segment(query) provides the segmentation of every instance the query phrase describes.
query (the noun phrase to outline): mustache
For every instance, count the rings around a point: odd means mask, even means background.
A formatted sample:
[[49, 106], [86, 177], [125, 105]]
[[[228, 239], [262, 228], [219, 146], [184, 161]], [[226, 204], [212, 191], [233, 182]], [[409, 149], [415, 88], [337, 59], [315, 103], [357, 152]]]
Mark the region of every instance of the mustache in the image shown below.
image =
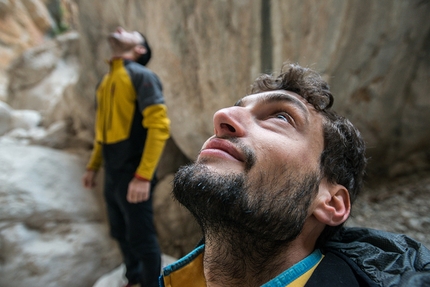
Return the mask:
[[245, 171], [249, 171], [255, 164], [256, 160], [256, 155], [253, 149], [245, 145], [236, 137], [231, 137], [233, 138], [224, 138], [224, 139], [229, 141], [234, 144], [237, 149], [244, 155], [245, 159]]

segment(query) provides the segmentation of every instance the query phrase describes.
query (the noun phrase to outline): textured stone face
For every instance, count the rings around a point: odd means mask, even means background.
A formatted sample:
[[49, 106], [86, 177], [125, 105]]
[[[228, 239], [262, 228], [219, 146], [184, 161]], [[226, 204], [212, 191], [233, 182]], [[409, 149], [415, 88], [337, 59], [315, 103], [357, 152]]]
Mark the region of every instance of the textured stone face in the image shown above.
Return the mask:
[[[278, 7], [273, 11], [295, 11], [284, 18], [275, 12], [280, 24], [274, 34], [274, 46], [280, 53], [274, 53], [274, 58], [277, 62], [287, 58], [305, 65], [312, 65], [324, 73], [336, 97], [335, 108], [342, 114], [348, 117], [362, 132], [369, 146], [368, 153], [371, 157], [369, 174], [378, 171], [394, 175], [402, 170], [420, 169], [423, 163], [403, 162], [426, 145], [428, 151], [430, 134], [425, 127], [430, 125], [430, 117], [426, 116], [430, 108], [428, 95], [430, 72], [429, 32], [430, 22], [425, 20], [426, 15], [430, 10], [429, 4], [418, 1], [323, 1], [306, 1], [301, 5], [293, 1], [271, 1]], [[425, 153], [421, 153], [422, 159], [426, 157]]]
[[194, 159], [203, 143], [213, 133], [212, 115], [219, 109], [232, 105], [247, 92], [248, 87], [252, 80], [260, 71], [260, 1], [188, 1], [187, 5], [176, 6], [174, 1], [170, 1], [172, 9], [163, 9], [163, 5], [156, 5], [154, 13], [149, 14], [148, 34], [155, 41], [160, 43], [159, 47], [156, 52], [152, 66], [160, 75], [164, 81], [166, 100], [170, 108], [169, 113], [172, 117], [172, 132], [179, 147], [189, 158]]
[[0, 212], [0, 237], [2, 261], [0, 275], [0, 286], [51, 286], [55, 283], [64, 286], [80, 286], [94, 282], [103, 274], [120, 263], [120, 255], [116, 245], [109, 237], [102, 211], [103, 205], [98, 195], [81, 187], [80, 179], [85, 162], [77, 156], [64, 152], [42, 147], [0, 143], [0, 159], [2, 163], [0, 170], [0, 201], [3, 207]]
[[8, 83], [6, 73], [9, 66], [23, 51], [34, 46], [42, 43], [44, 39], [44, 32], [50, 28], [50, 19], [48, 11], [45, 5], [40, 0], [28, 1], [12, 0], [14, 1], [0, 1], [0, 62], [0, 100], [5, 100], [6, 96], [6, 91]]
[[[244, 95], [252, 79], [259, 74], [260, 32], [260, 1], [187, 1], [179, 3], [175, 1], [133, 1], [118, 1], [109, 5], [98, 5], [96, 1], [83, 1], [79, 3], [81, 13], [82, 25], [86, 27], [98, 26], [98, 30], [88, 29], [81, 29], [83, 50], [95, 53], [83, 53], [81, 62], [88, 67], [87, 71], [93, 71], [96, 79], [108, 68], [103, 62], [109, 55], [105, 37], [115, 26], [122, 25], [129, 29], [140, 30], [146, 35], [153, 50], [153, 58], [149, 65], [160, 77], [164, 86], [164, 93], [172, 120], [172, 133], [178, 146], [190, 159], [194, 159], [205, 139], [212, 134], [212, 115], [216, 110], [233, 104], [240, 97]], [[83, 79], [82, 87], [87, 88], [83, 94], [87, 96], [91, 95], [94, 79]]]
[[[164, 0], [75, 0], [48, 1], [36, 0], [0, 0], [0, 100], [8, 103], [0, 106], [0, 135], [24, 139], [29, 143], [59, 148], [81, 149], [90, 145], [93, 139], [94, 103], [95, 86], [108, 68], [109, 51], [106, 35], [118, 25], [145, 33], [152, 48], [153, 57], [148, 66], [161, 77], [169, 115], [172, 121], [172, 135], [159, 166], [160, 183], [155, 196], [156, 219], [163, 251], [178, 257], [189, 251], [200, 236], [199, 230], [187, 212], [171, 200], [170, 193], [172, 176], [179, 166], [195, 158], [202, 144], [213, 132], [212, 116], [216, 110], [233, 104], [247, 93], [249, 85], [262, 72], [278, 72], [284, 61], [295, 62], [321, 72], [330, 85], [335, 98], [335, 109], [350, 119], [361, 131], [367, 143], [370, 158], [369, 176], [395, 175], [429, 168], [430, 132], [430, 20], [430, 2], [418, 0], [380, 1], [304, 0], [186, 0], [182, 1]], [[59, 267], [58, 272], [45, 272], [48, 268], [40, 262], [18, 261], [13, 258], [41, 256], [51, 257], [27, 246], [26, 238], [36, 238], [32, 243], [62, 258], [70, 257], [73, 247], [68, 242], [89, 243], [91, 248], [79, 250], [78, 260], [68, 262], [67, 266], [77, 265], [83, 260], [92, 266], [88, 270], [105, 271], [118, 261], [118, 254], [108, 254], [102, 260], [102, 267], [98, 269], [97, 260], [89, 250], [99, 246], [102, 250], [111, 249], [104, 223], [86, 224], [81, 222], [96, 219], [105, 211], [89, 209], [92, 204], [79, 206], [85, 210], [72, 209], [68, 201], [60, 202], [54, 199], [62, 196], [63, 189], [79, 182], [83, 168], [66, 154], [45, 150], [34, 150], [32, 146], [22, 146], [22, 154], [31, 155], [52, 169], [67, 170], [68, 179], [59, 183], [49, 181], [45, 173], [39, 173], [32, 186], [44, 194], [48, 201], [41, 201], [30, 187], [0, 185], [0, 200], [14, 203], [1, 211], [0, 239], [11, 247], [8, 254], [0, 254], [5, 260], [5, 272], [19, 269], [25, 263], [46, 282], [55, 282], [55, 274], [68, 273]], [[52, 12], [60, 2], [74, 30], [56, 37], [53, 33], [59, 16]], [[26, 178], [33, 170], [9, 168], [4, 173], [8, 180]], [[42, 117], [36, 124], [18, 125], [16, 121], [33, 112]], [[16, 286], [32, 285], [31, 276], [18, 285], [9, 272], [6, 278]], [[92, 201], [76, 186], [79, 190], [74, 202]], [[85, 274], [76, 284], [93, 281], [93, 276]], [[32, 227], [44, 227], [44, 233], [28, 229], [28, 221]], [[6, 151], [13, 155], [12, 147], [2, 148], [0, 156]], [[25, 195], [24, 201], [15, 200], [18, 192]], [[68, 222], [52, 223], [52, 219], [60, 217]], [[53, 241], [63, 248], [46, 248]], [[41, 209], [33, 217], [32, 208]], [[12, 225], [6, 222], [10, 217], [15, 221]]]
[[[81, 61], [93, 67], [96, 78], [103, 70], [100, 62], [109, 54], [103, 36], [116, 25], [124, 25], [129, 28], [144, 31], [153, 47], [153, 58], [149, 65], [162, 79], [167, 103], [172, 121], [172, 133], [176, 143], [185, 155], [194, 160], [205, 139], [212, 134], [212, 114], [218, 109], [231, 105], [246, 93], [251, 81], [262, 72], [277, 72], [284, 61], [296, 62], [304, 66], [309, 66], [322, 73], [329, 83], [336, 98], [335, 107], [338, 112], [348, 117], [362, 132], [369, 146], [368, 153], [373, 159], [370, 163], [370, 174], [395, 174], [421, 168], [429, 163], [424, 160], [430, 144], [430, 119], [427, 115], [430, 109], [429, 96], [430, 56], [429, 41], [430, 21], [426, 21], [430, 8], [430, 4], [424, 1], [278, 1], [260, 1], [254, 0], [232, 1], [205, 1], [189, 0], [180, 3], [166, 0], [140, 2], [118, 1], [112, 4], [98, 5], [96, 1], [80, 1], [82, 27], [92, 27], [96, 25], [99, 29], [86, 29], [81, 31], [83, 40], [95, 52], [81, 55], [85, 60], [92, 56], [90, 61]], [[405, 162], [410, 157], [423, 159], [419, 163], [415, 160]]]

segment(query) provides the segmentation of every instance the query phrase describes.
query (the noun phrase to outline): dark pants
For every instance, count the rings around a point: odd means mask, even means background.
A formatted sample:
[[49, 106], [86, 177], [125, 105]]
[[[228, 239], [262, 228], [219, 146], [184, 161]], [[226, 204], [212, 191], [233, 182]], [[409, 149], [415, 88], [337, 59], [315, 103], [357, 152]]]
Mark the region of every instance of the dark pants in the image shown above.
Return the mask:
[[139, 283], [143, 286], [148, 287], [158, 286], [158, 278], [160, 274], [161, 264], [161, 253], [157, 238], [153, 219], [152, 192], [156, 182], [151, 183], [151, 195], [148, 201], [135, 204], [129, 203], [126, 198], [129, 183], [133, 177], [133, 172], [129, 172], [106, 170], [105, 175], [105, 195], [111, 235], [118, 241], [123, 257], [126, 268], [126, 277], [131, 284]]

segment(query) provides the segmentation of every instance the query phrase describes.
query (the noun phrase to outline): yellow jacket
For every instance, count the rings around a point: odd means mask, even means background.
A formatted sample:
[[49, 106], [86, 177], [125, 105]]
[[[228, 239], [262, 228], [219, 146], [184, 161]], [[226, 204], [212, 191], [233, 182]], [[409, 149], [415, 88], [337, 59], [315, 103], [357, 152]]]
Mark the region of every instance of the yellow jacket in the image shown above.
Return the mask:
[[167, 109], [164, 103], [161, 82], [155, 74], [145, 67], [135, 62], [118, 58], [110, 61], [110, 71], [104, 77], [98, 86], [96, 95], [97, 107], [95, 126], [95, 138], [93, 151], [87, 169], [98, 170], [101, 166], [103, 160], [105, 168], [120, 170], [133, 170], [137, 176], [148, 180], [152, 179], [170, 131], [170, 121], [167, 115]]

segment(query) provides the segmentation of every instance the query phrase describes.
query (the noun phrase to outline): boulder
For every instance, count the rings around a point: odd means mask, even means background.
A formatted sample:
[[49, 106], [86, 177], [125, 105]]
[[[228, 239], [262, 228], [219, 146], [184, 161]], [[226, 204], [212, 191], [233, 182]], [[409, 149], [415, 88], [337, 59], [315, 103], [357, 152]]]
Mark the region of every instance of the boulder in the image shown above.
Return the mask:
[[39, 112], [35, 110], [12, 110], [11, 113], [11, 129], [22, 129], [29, 130], [37, 127], [41, 124], [42, 120], [42, 116], [41, 116], [40, 112]]
[[103, 204], [99, 195], [82, 187], [81, 178], [86, 164], [76, 155], [43, 147], [0, 144], [0, 163], [0, 180], [2, 184], [0, 188], [0, 202], [2, 206], [0, 213], [0, 253], [2, 257], [0, 272], [0, 286], [90, 286], [102, 275], [120, 264], [121, 260], [116, 244], [110, 239], [105, 221]]
[[59, 120], [63, 120], [70, 112], [67, 107], [66, 93], [70, 93], [71, 87], [75, 85], [78, 79], [78, 64], [76, 54], [69, 51], [73, 49], [68, 46], [77, 46], [78, 34], [71, 32], [37, 47], [27, 50], [11, 67], [9, 75], [10, 79], [9, 89], [8, 102], [14, 109], [29, 109], [38, 111], [43, 115], [45, 124], [49, 124]]
[[0, 100], [7, 101], [7, 90], [9, 79], [6, 71], [10, 66], [21, 54], [25, 50], [40, 44], [45, 40], [44, 36], [46, 32], [52, 29], [53, 21], [43, 0], [16, 0], [8, 1], [0, 1], [0, 41], [3, 45], [0, 45]]

